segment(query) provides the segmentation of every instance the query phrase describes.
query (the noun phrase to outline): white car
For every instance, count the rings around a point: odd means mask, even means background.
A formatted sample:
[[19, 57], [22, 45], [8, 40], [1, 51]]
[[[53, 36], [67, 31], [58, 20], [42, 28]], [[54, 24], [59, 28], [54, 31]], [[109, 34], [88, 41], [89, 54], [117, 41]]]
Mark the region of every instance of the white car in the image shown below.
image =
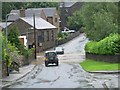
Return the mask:
[[54, 49], [57, 54], [64, 54], [64, 48], [62, 47], [57, 47], [55, 48]]
[[69, 30], [69, 33], [75, 33], [75, 30]]
[[71, 30], [67, 29], [68, 30], [63, 30], [62, 33], [75, 33], [75, 30]]

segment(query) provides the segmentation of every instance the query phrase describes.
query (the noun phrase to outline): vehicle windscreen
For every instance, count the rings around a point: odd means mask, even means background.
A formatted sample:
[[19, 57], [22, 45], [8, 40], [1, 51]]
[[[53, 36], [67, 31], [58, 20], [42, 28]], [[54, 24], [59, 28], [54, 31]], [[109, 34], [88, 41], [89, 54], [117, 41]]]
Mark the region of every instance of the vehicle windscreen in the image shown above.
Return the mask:
[[50, 53], [46, 53], [45, 55], [47, 58], [52, 57], [56, 57], [56, 53], [52, 52], [48, 52]]
[[62, 48], [61, 47], [57, 47], [56, 50], [57, 51], [62, 51]]

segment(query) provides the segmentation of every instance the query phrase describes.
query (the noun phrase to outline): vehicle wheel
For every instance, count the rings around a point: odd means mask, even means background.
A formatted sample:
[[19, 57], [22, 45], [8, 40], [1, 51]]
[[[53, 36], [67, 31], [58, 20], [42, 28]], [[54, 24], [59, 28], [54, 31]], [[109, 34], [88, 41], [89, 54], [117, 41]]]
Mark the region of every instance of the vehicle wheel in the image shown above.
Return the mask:
[[56, 66], [60, 65], [58, 64], [60, 63], [56, 62]]
[[48, 67], [48, 63], [46, 62], [45, 61], [45, 66]]

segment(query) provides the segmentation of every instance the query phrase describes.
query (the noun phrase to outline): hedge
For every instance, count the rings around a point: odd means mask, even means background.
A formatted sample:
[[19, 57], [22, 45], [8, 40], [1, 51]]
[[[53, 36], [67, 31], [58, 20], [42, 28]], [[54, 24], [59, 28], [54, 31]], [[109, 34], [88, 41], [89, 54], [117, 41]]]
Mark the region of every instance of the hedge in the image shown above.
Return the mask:
[[111, 34], [107, 37], [103, 39], [98, 42], [92, 41], [87, 43], [85, 47], [85, 51], [89, 53], [98, 54], [120, 54], [120, 34], [116, 33], [118, 34]]

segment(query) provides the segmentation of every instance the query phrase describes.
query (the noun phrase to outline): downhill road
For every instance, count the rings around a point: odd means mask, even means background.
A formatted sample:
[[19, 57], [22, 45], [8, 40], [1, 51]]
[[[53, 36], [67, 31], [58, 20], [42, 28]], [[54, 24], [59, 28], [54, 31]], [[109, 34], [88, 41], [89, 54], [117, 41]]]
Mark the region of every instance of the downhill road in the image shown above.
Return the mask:
[[84, 48], [85, 44], [89, 41], [84, 35], [85, 34], [80, 34], [80, 35], [72, 40], [65, 44], [61, 45], [60, 46], [64, 47], [65, 53], [62, 55], [58, 55], [59, 60], [60, 62], [59, 66], [50, 65], [49, 67], [45, 67], [44, 63], [41, 65], [38, 64], [34, 70], [31, 73], [21, 80], [22, 81], [11, 86], [9, 87], [12, 88], [104, 88], [103, 85], [106, 82], [109, 87], [116, 88], [118, 87], [118, 75], [114, 74], [92, 74], [85, 71], [82, 68], [79, 64], [81, 62], [84, 60], [85, 60], [85, 53]]

